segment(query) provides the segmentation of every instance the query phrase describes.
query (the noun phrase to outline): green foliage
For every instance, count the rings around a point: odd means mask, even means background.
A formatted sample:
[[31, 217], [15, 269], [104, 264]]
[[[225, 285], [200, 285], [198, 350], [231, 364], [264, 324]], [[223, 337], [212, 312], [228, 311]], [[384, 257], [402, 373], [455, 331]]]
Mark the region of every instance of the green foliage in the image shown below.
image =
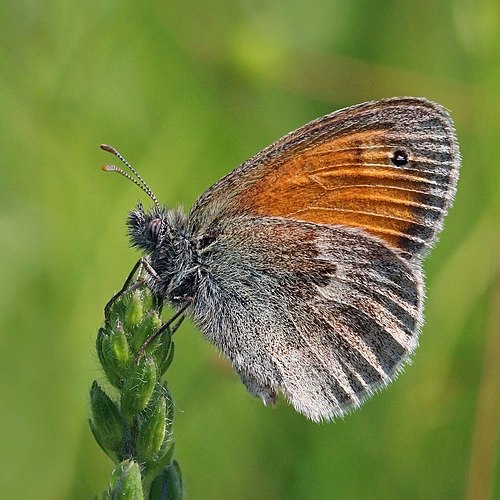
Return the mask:
[[[119, 392], [115, 402], [95, 381], [92, 385], [90, 396], [92, 416], [90, 423], [91, 430], [99, 446], [116, 464], [105, 498], [119, 498], [142, 499], [144, 494], [149, 500], [167, 500], [182, 498], [182, 491], [179, 466], [172, 462], [174, 445], [172, 439], [173, 406], [172, 399], [165, 382], [161, 378], [170, 362], [174, 345], [168, 328], [149, 345], [144, 353], [141, 349], [146, 339], [156, 333], [161, 324], [160, 316], [161, 308], [147, 288], [136, 284], [116, 295], [105, 308], [105, 324], [98, 332], [96, 346], [98, 356], [109, 383]], [[150, 491], [152, 481], [157, 485]]]

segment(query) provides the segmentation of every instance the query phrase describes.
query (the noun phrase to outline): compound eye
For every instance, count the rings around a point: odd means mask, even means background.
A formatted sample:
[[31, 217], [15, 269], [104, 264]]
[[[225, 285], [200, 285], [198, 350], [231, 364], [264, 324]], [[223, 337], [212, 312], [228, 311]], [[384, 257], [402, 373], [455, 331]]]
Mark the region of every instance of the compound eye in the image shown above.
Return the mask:
[[156, 241], [159, 237], [161, 231], [162, 223], [161, 219], [155, 218], [150, 221], [148, 227], [148, 233], [151, 240]]

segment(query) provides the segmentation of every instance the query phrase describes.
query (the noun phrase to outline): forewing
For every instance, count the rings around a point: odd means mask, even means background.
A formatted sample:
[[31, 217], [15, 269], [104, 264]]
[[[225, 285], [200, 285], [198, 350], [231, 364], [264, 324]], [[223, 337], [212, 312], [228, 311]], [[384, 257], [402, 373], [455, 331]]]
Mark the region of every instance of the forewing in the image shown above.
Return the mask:
[[410, 264], [377, 239], [359, 230], [278, 219], [242, 217], [229, 221], [203, 259], [204, 273], [193, 306], [194, 318], [207, 338], [221, 349], [234, 365], [250, 392], [262, 398], [265, 403], [275, 402], [277, 392], [281, 391], [297, 410], [314, 420], [332, 419], [358, 406], [377, 389], [391, 381], [417, 345], [422, 313], [422, 284], [419, 267]]
[[393, 98], [375, 102], [369, 102], [333, 113], [310, 123], [282, 138], [240, 166], [216, 184], [201, 197], [193, 208], [191, 218], [195, 220], [211, 212], [217, 217], [240, 213], [261, 216], [276, 216], [317, 223], [336, 224], [361, 228], [380, 238], [407, 259], [419, 259], [433, 243], [442, 226], [443, 219], [455, 193], [460, 157], [452, 121], [445, 109], [425, 99], [409, 98]]

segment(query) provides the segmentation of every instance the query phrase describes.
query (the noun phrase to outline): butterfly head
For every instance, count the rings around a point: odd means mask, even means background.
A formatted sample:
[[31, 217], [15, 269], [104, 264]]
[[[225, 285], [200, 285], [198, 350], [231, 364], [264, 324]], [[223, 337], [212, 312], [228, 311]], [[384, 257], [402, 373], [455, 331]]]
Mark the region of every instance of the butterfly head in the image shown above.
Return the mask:
[[189, 237], [187, 215], [180, 209], [174, 210], [158, 205], [153, 205], [149, 210], [145, 211], [140, 201], [135, 210], [130, 212], [127, 220], [128, 232], [131, 245], [141, 250], [145, 255], [150, 268], [153, 272], [147, 281], [149, 286], [157, 295], [173, 304], [177, 302], [183, 303], [184, 297], [192, 297], [195, 288], [194, 259]]
[[145, 211], [140, 201], [135, 210], [130, 212], [127, 222], [129, 238], [132, 246], [140, 249], [148, 254], [153, 253], [157, 248], [161, 246], [168, 232], [168, 211], [165, 207], [154, 205], [150, 210]]

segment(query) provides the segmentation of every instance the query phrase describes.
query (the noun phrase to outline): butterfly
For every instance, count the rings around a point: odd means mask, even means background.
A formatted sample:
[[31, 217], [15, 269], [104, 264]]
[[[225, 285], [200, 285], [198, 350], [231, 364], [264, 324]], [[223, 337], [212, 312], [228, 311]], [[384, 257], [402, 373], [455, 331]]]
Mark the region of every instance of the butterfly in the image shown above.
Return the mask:
[[422, 262], [436, 240], [456, 190], [461, 157], [452, 120], [445, 108], [424, 98], [398, 97], [354, 105], [322, 117], [283, 137], [236, 168], [205, 192], [187, 213], [162, 206], [146, 183], [113, 147], [101, 146], [119, 157], [137, 178], [110, 164], [104, 169], [118, 171], [138, 184], [155, 202], [148, 211], [140, 204], [128, 216], [128, 232], [132, 245], [142, 251], [148, 272], [147, 283], [157, 296], [177, 310], [177, 317], [191, 316], [205, 337], [229, 359], [249, 392], [272, 406], [281, 392], [297, 411], [314, 421], [331, 420], [357, 407], [398, 375], [417, 346], [423, 319], [424, 284]]

